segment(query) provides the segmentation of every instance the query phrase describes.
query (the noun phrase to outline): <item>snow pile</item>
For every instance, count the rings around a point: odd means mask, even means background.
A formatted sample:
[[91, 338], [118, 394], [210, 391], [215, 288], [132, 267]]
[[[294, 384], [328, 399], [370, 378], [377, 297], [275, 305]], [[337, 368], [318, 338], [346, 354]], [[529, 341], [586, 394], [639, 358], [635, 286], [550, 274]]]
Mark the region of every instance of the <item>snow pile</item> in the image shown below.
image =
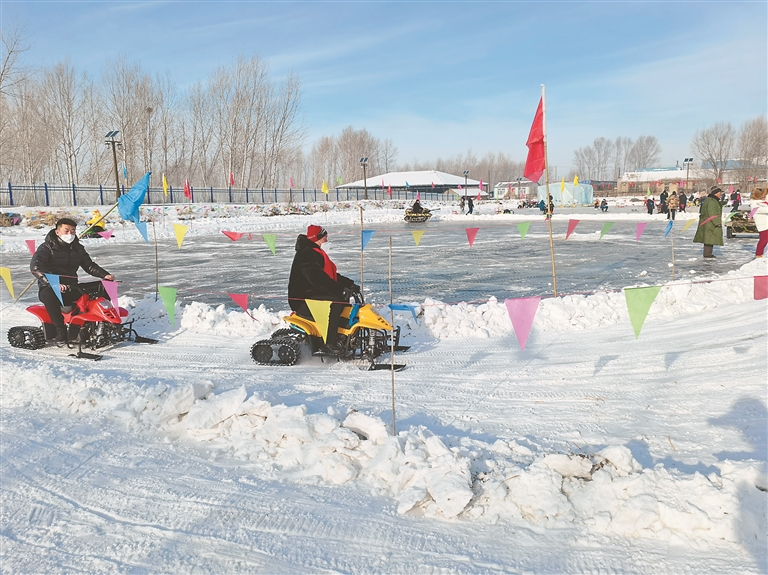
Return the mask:
[[306, 406], [274, 405], [241, 387], [215, 394], [213, 383], [205, 380], [173, 386], [162, 382], [139, 387], [115, 377], [108, 382], [90, 375], [79, 375], [68, 367], [55, 370], [49, 366], [8, 363], [3, 376], [15, 383], [4, 391], [5, 407], [56, 408], [118, 420], [128, 427], [167, 434], [225, 452], [274, 476], [305, 484], [338, 485], [356, 481], [370, 486], [378, 494], [394, 498], [399, 513], [416, 513], [431, 517], [517, 521], [523, 525], [551, 528], [578, 527], [585, 532], [678, 541], [741, 541], [758, 537], [767, 529], [760, 507], [767, 482], [761, 461], [719, 462], [720, 473], [686, 475], [659, 465], [643, 470], [626, 446], [612, 445], [592, 454], [540, 453], [515, 441], [486, 442], [462, 437], [451, 443], [420, 426], [401, 431], [396, 437], [389, 436], [386, 424], [379, 418], [356, 411], [341, 416], [333, 406], [325, 413], [308, 413]]

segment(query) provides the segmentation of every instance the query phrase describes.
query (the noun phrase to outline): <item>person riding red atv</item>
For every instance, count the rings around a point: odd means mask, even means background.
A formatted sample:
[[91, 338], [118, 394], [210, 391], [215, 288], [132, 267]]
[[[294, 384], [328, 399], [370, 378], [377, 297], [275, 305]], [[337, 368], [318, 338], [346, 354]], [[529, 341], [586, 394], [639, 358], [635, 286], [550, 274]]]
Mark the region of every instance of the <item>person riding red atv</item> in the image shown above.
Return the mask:
[[[123, 323], [121, 319], [129, 314], [125, 308], [115, 308], [110, 301], [102, 283], [98, 281], [75, 284], [82, 294], [73, 305], [61, 307], [68, 334], [67, 348], [73, 349], [76, 345], [78, 351], [75, 357], [97, 360], [103, 356], [82, 352], [83, 348], [94, 350], [131, 339], [137, 343], [157, 343], [157, 340], [139, 336], [133, 328], [133, 320]], [[44, 305], [32, 305], [26, 309], [42, 322], [42, 327], [20, 326], [10, 328], [8, 332], [8, 341], [12, 347], [34, 350], [43, 348], [56, 336], [56, 330]]]

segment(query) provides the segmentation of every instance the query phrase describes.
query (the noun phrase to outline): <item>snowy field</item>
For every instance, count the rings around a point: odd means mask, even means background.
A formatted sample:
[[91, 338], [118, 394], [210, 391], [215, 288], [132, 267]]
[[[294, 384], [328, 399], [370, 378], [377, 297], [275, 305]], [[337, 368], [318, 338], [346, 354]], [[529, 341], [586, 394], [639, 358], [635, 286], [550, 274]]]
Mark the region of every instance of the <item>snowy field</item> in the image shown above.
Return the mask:
[[[394, 301], [415, 304], [418, 317], [396, 313], [410, 351], [397, 357], [409, 366], [395, 375], [396, 437], [391, 436], [391, 373], [364, 371], [355, 363], [324, 363], [305, 354], [295, 367], [261, 367], [250, 361], [250, 344], [280, 327], [295, 236], [313, 222], [329, 229], [331, 255], [344, 275], [359, 278], [360, 213], [355, 206], [329, 206], [314, 215], [270, 215], [254, 208], [194, 206], [188, 211], [142, 209], [155, 217], [147, 245], [133, 226], [110, 222], [114, 238], [85, 242], [92, 257], [120, 279], [121, 305], [130, 309], [140, 334], [161, 340], [155, 347], [128, 343], [105, 350], [101, 362], [77, 360], [57, 348], [29, 352], [9, 347], [4, 333], [13, 325], [36, 325], [24, 308], [37, 301], [34, 287], [16, 305], [2, 289], [2, 431], [0, 565], [3, 573], [109, 572], [262, 573], [766, 573], [768, 415], [766, 405], [768, 300], [753, 299], [753, 276], [768, 275], [766, 261], [753, 259], [754, 236], [728, 240], [713, 263], [703, 259], [683, 214], [666, 239], [664, 217], [613, 205], [607, 215], [592, 209], [559, 209], [553, 221], [559, 298], [553, 298], [548, 228], [536, 209], [501, 215], [493, 204], [480, 204], [478, 216], [465, 216], [444, 204], [428, 224], [405, 225], [401, 211], [369, 203], [364, 213], [365, 229], [376, 230], [363, 255], [366, 298], [388, 317], [388, 244], [392, 236]], [[17, 296], [29, 280], [27, 240], [41, 241], [49, 228], [0, 227], [2, 266], [10, 268]], [[504, 304], [504, 298], [543, 296], [525, 350], [521, 352]], [[621, 287], [663, 285], [636, 340]], [[155, 295], [155, 233], [158, 239], [159, 285], [179, 288], [174, 327]], [[250, 318], [227, 294], [248, 294]], [[190, 226], [179, 249], [173, 223]], [[262, 239], [263, 233], [276, 235], [275, 256]], [[574, 233], [565, 241], [568, 219], [581, 220]], [[481, 228], [471, 249], [464, 229]], [[517, 224], [532, 222], [523, 241]], [[234, 243], [221, 230], [245, 234]], [[426, 231], [417, 247], [411, 231]], [[648, 226], [636, 242], [638, 222]], [[605, 221], [615, 225], [600, 239]]]

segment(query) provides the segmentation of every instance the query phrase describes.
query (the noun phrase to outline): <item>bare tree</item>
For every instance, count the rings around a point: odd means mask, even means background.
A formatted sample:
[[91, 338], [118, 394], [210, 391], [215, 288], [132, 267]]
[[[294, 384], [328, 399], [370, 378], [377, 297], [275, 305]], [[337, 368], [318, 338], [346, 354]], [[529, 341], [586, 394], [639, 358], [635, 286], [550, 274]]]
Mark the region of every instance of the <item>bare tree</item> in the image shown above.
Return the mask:
[[574, 159], [573, 163], [576, 174], [585, 180], [590, 179], [599, 179], [592, 176], [596, 174], [597, 166], [597, 162], [595, 149], [591, 146], [586, 146], [576, 150], [574, 153]]
[[746, 188], [747, 178], [758, 178], [765, 179], [768, 175], [768, 124], [766, 116], [762, 115], [747, 121], [740, 128], [736, 145], [739, 163], [738, 173], [740, 184]]
[[5, 31], [0, 30], [0, 70], [0, 95], [5, 96], [12, 96], [15, 88], [29, 76], [29, 69], [19, 64], [19, 57], [30, 48], [24, 39], [23, 30], [19, 27], [15, 27]]
[[626, 169], [626, 160], [628, 153], [633, 144], [632, 138], [619, 136], [614, 140], [614, 154], [613, 171], [610, 180], [614, 179], [619, 180]]
[[719, 122], [711, 127], [697, 131], [692, 142], [692, 149], [695, 155], [702, 160], [702, 167], [712, 171], [714, 181], [720, 183], [728, 160], [732, 157], [735, 140], [735, 131], [730, 123]]
[[643, 168], [654, 167], [658, 163], [661, 152], [661, 146], [655, 136], [640, 136], [632, 145], [627, 154], [626, 160], [628, 169], [635, 170]]

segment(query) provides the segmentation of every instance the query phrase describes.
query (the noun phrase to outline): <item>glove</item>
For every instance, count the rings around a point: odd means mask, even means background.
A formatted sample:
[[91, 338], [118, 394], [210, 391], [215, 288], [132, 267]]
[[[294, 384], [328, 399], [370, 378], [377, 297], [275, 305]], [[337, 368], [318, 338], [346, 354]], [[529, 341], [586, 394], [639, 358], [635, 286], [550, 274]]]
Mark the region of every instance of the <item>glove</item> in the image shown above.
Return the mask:
[[353, 294], [359, 294], [361, 293], [361, 289], [359, 285], [355, 284], [354, 284], [349, 288]]
[[349, 288], [344, 288], [342, 292], [342, 299], [347, 301], [353, 296], [355, 292], [351, 291], [353, 290]]

